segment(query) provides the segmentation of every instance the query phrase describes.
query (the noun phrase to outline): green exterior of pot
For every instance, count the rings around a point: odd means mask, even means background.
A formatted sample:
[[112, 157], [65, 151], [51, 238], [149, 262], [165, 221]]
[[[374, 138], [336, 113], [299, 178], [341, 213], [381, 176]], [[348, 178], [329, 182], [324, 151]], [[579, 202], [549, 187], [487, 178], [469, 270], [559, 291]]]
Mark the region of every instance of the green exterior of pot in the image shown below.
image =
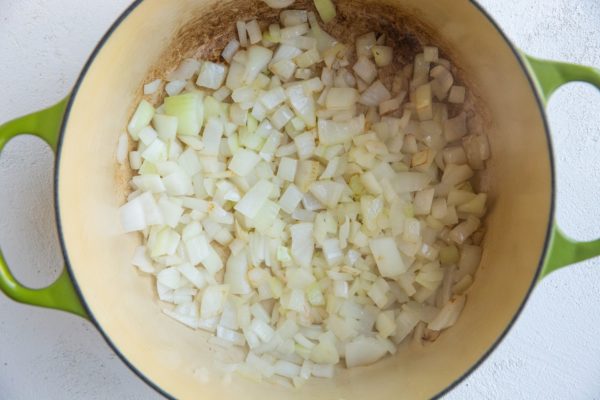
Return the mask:
[[[600, 70], [590, 67], [566, 63], [538, 59], [521, 52], [521, 56], [536, 84], [540, 96], [546, 105], [551, 96], [560, 86], [572, 82], [587, 82], [600, 89]], [[554, 222], [548, 249], [540, 275], [540, 280], [553, 271], [565, 266], [600, 255], [600, 239], [588, 242], [578, 242], [569, 238], [561, 231], [556, 222]]]
[[[62, 310], [87, 318], [89, 317], [65, 268], [57, 280], [48, 287], [40, 289], [30, 289], [19, 283], [11, 273], [0, 250], [0, 290], [16, 301], [27, 304]], [[542, 100], [546, 103], [554, 91], [564, 84], [575, 81], [581, 81], [591, 83], [600, 89], [600, 71], [590, 67], [536, 59], [523, 53], [521, 56], [535, 82]], [[32, 134], [41, 138], [56, 152], [63, 118], [69, 97], [51, 107], [19, 118], [0, 126], [0, 151], [9, 140], [20, 134]], [[588, 242], [577, 242], [566, 237], [554, 222], [548, 249], [539, 279], [559, 268], [600, 255], [600, 240]]]
[[[0, 289], [8, 296], [16, 301], [27, 304], [63, 310], [88, 319], [88, 316], [76, 291], [66, 268], [62, 272], [58, 279], [48, 287], [39, 289], [32, 289], [24, 286], [17, 281], [10, 271], [0, 250]], [[21, 117], [0, 126], [0, 152], [10, 139], [21, 134], [31, 134], [39, 137], [48, 143], [54, 152], [56, 151], [63, 118], [69, 98], [69, 96], [55, 105], [46, 109]]]

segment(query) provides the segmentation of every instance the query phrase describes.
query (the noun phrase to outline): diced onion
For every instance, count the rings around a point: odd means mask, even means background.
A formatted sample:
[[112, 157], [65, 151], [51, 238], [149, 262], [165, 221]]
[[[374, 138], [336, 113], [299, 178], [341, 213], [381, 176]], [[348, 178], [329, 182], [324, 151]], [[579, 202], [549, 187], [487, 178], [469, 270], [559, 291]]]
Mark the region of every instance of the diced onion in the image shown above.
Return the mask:
[[249, 190], [235, 206], [236, 210], [250, 218], [254, 218], [272, 191], [272, 184], [265, 180], [260, 180]]
[[291, 6], [294, 2], [296, 0], [263, 0], [269, 7], [277, 9], [285, 8]]
[[168, 97], [165, 100], [165, 114], [177, 117], [178, 121], [177, 129], [177, 133], [181, 135], [187, 135], [194, 136], [199, 134], [202, 124], [203, 116], [199, 112], [202, 108], [201, 96], [195, 93], [189, 93], [180, 95]]
[[382, 238], [372, 239], [369, 243], [369, 245], [380, 273], [385, 277], [393, 277], [401, 274], [406, 271], [407, 268], [404, 263], [393, 238], [389, 237], [384, 237]]
[[387, 352], [387, 348], [380, 343], [376, 338], [361, 337], [345, 345], [345, 354], [346, 364], [349, 369], [357, 366], [368, 365], [373, 363], [383, 357]]
[[[436, 340], [442, 331], [456, 323], [485, 252], [483, 220], [488, 208], [488, 193], [477, 191], [481, 173], [491, 155], [493, 139], [468, 121], [475, 107], [464, 107], [466, 88], [456, 81], [450, 61], [441, 58], [437, 47], [427, 46], [402, 68], [395, 68], [392, 38], [370, 32], [357, 36], [355, 43], [342, 43], [326, 32], [313, 11], [286, 9], [268, 25], [256, 19], [237, 21], [235, 30], [216, 61], [184, 59], [175, 70], [144, 85], [146, 99], [137, 104], [126, 130], [116, 141], [116, 162], [133, 170], [126, 202], [119, 209], [122, 232], [138, 232], [142, 244], [132, 249], [131, 265], [153, 279], [162, 312], [177, 322], [209, 334], [208, 343], [238, 359], [230, 364], [216, 363], [227, 381], [233, 372], [254, 380], [299, 387], [312, 377], [332, 378], [339, 362], [350, 368], [368, 365], [396, 351], [396, 346], [410, 337], [416, 343]], [[331, 23], [337, 14], [332, 0], [313, 1], [322, 22]], [[272, 8], [287, 8], [294, 0], [264, 0]]]
[[240, 46], [240, 42], [235, 39], [232, 39], [224, 48], [221, 54], [222, 58], [228, 62], [232, 62], [231, 61], [234, 55], [238, 50]]
[[359, 98], [359, 93], [355, 89], [351, 88], [332, 88], [327, 92], [326, 104], [326, 108], [334, 110], [340, 110], [347, 109], [355, 105]]
[[451, 87], [448, 97], [448, 102], [453, 103], [459, 104], [464, 102], [466, 92], [465, 87], [455, 85]]
[[116, 157], [118, 163], [122, 165], [126, 162], [127, 158], [128, 144], [128, 138], [126, 133], [122, 133], [119, 137], [117, 146]]
[[358, 57], [365, 56], [369, 58], [372, 57], [372, 53], [371, 49], [376, 43], [376, 38], [374, 32], [370, 32], [360, 36], [356, 40], [356, 53]]
[[161, 79], [156, 79], [144, 85], [144, 94], [147, 95], [151, 95], [155, 93], [161, 85], [162, 81]]
[[393, 49], [388, 46], [374, 46], [370, 49], [372, 50], [374, 59], [377, 66], [381, 67], [385, 66], [390, 65], [393, 59]]
[[369, 106], [377, 106], [381, 103], [387, 100], [391, 99], [391, 95], [387, 88], [380, 82], [382, 81], [377, 80], [362, 93], [360, 97], [360, 103]]
[[167, 79], [169, 82], [174, 81], [185, 81], [190, 79], [200, 68], [200, 64], [197, 60], [193, 59], [184, 59], [181, 63], [175, 70], [168, 74]]
[[314, 3], [317, 10], [319, 14], [324, 23], [327, 23], [334, 19], [336, 15], [335, 7], [332, 0], [315, 0]]
[[198, 76], [196, 83], [198, 86], [205, 87], [211, 89], [216, 89], [220, 88], [224, 81], [226, 76], [226, 70], [225, 66], [207, 61], [203, 63]]
[[262, 39], [262, 34], [260, 30], [260, 28], [257, 21], [256, 20], [252, 20], [252, 21], [246, 23], [246, 28], [250, 44], [255, 44], [261, 41]]
[[150, 123], [155, 112], [154, 107], [144, 99], [139, 104], [128, 125], [128, 131], [131, 136], [134, 140], [137, 140], [139, 132]]
[[359, 56], [358, 60], [353, 67], [354, 71], [358, 77], [368, 84], [370, 84], [374, 81], [377, 76], [377, 68], [366, 56], [362, 55], [363, 56]]

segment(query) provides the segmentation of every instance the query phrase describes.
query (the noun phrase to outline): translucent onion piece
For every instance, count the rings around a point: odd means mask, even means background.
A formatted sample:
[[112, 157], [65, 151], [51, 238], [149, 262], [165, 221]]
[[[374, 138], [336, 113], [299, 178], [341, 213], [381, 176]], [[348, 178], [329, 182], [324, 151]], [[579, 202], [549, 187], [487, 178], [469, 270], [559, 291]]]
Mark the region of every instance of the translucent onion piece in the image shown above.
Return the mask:
[[272, 8], [277, 9], [285, 8], [291, 6], [294, 2], [294, 0], [263, 0], [268, 6]]

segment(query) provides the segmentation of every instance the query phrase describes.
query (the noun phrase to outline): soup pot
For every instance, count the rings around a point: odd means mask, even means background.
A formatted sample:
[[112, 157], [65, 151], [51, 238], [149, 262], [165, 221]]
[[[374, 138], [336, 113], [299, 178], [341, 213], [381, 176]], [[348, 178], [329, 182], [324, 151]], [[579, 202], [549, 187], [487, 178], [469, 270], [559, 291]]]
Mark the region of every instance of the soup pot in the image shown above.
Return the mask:
[[[208, 382], [194, 377], [194, 371], [203, 366], [210, 372], [215, 350], [204, 332], [194, 331], [161, 314], [151, 280], [140, 276], [129, 262], [140, 237], [121, 234], [117, 209], [124, 202], [131, 171], [115, 162], [117, 141], [142, 93], [142, 84], [161, 75], [187, 56], [216, 60], [220, 50], [233, 35], [236, 19], [274, 19], [279, 12], [268, 8], [262, 1], [206, 0], [137, 0], [120, 16], [92, 53], [70, 95], [55, 106], [0, 125], [0, 148], [17, 134], [31, 133], [47, 141], [56, 153], [55, 198], [58, 227], [66, 268], [55, 283], [40, 290], [27, 289], [14, 278], [3, 259], [0, 263], [0, 290], [18, 302], [68, 311], [90, 320], [130, 368], [161, 393], [174, 398], [231, 399], [373, 399], [428, 398], [444, 394], [476, 368], [505, 336], [539, 279], [560, 267], [600, 254], [600, 241], [581, 243], [570, 240], [556, 227], [554, 218], [555, 184], [552, 148], [544, 108], [546, 101], [556, 88], [570, 81], [585, 81], [600, 87], [600, 72], [592, 68], [531, 58], [516, 49], [495, 22], [475, 2], [463, 0], [336, 0], [338, 17], [324, 28], [347, 41], [370, 30], [386, 33], [407, 56], [419, 50], [422, 43], [433, 43], [458, 67], [460, 77], [476, 100], [483, 130], [489, 138], [492, 154], [484, 179], [492, 204], [485, 222], [487, 231], [481, 264], [461, 318], [435, 342], [419, 349], [401, 345], [397, 354], [367, 367], [338, 370], [334, 379], [313, 379], [300, 389], [287, 389], [234, 376], [227, 385], [216, 377]], [[292, 7], [313, 8], [311, 1], [298, 0]]]

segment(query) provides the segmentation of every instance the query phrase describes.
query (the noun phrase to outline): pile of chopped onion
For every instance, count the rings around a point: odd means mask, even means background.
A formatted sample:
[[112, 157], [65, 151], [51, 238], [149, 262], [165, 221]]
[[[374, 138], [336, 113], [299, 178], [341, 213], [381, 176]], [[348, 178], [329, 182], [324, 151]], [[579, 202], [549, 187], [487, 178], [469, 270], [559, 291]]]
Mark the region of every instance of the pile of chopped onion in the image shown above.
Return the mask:
[[[340, 43], [321, 28], [314, 13], [303, 10], [283, 10], [280, 15], [281, 24], [271, 24], [262, 33], [256, 20], [237, 22], [238, 37], [225, 45], [220, 62], [185, 59], [175, 71], [144, 86], [145, 95], [165, 90], [164, 103], [156, 106], [142, 99], [132, 117], [126, 134], [119, 139], [117, 159], [137, 172], [130, 182], [133, 190], [119, 212], [124, 232], [140, 232], [144, 243], [136, 249], [132, 262], [141, 271], [155, 276], [157, 291], [164, 313], [188, 327], [214, 333], [211, 343], [227, 348], [238, 347], [243, 357], [223, 368], [253, 379], [300, 385], [310, 377], [331, 378], [338, 363], [349, 368], [374, 363], [412, 337], [415, 342], [432, 341], [457, 321], [481, 258], [482, 219], [486, 210], [486, 193], [477, 193], [470, 182], [476, 170], [482, 170], [491, 153], [485, 134], [469, 131], [467, 114], [461, 110], [467, 91], [455, 82], [449, 61], [441, 58], [437, 48], [428, 46], [390, 80], [380, 80], [380, 69], [393, 63], [393, 50], [385, 36], [370, 32], [360, 36], [354, 45]], [[336, 16], [331, 1], [318, 1], [317, 8], [329, 21]], [[277, 7], [288, 7], [288, 0], [267, 0]], [[128, 140], [134, 140], [134, 150], [127, 153]]]

